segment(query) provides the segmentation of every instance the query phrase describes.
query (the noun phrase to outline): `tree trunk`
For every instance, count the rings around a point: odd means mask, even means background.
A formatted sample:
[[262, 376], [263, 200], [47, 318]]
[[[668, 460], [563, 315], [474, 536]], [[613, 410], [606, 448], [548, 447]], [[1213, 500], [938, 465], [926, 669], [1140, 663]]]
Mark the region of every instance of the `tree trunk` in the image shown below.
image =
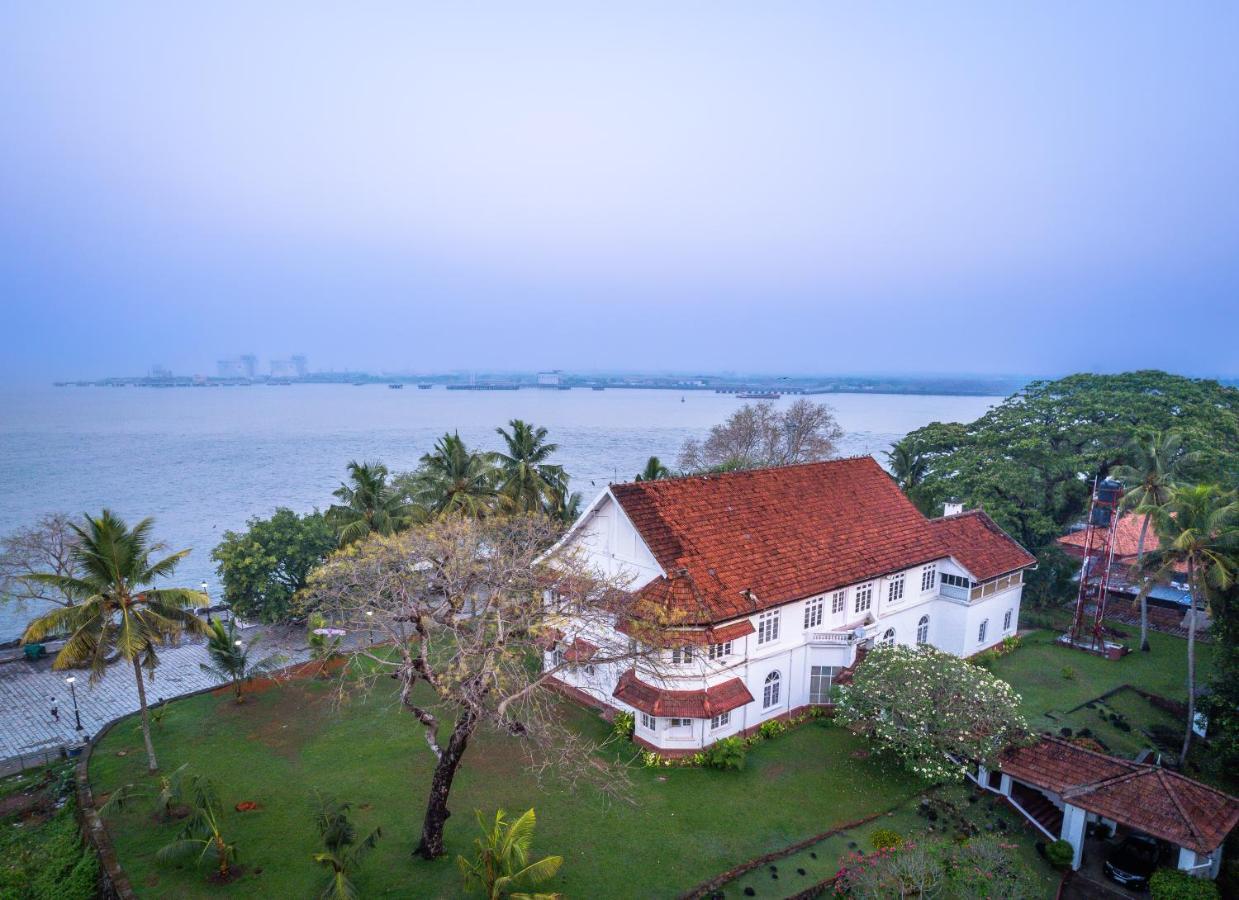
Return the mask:
[[443, 832], [445, 824], [451, 813], [446, 805], [455, 775], [477, 721], [477, 717], [472, 711], [466, 710], [459, 715], [447, 745], [443, 749], [433, 775], [420, 841], [414, 852], [429, 861], [444, 854]]
[[151, 737], [150, 722], [142, 671], [139, 657], [135, 655], [133, 662], [140, 707], [142, 732], [148, 759], [148, 771], [152, 774], [158, 771], [158, 766]]
[[1195, 715], [1195, 646], [1196, 624], [1196, 586], [1193, 563], [1189, 560], [1189, 595], [1190, 609], [1188, 615], [1187, 661], [1187, 724], [1184, 741], [1179, 761], [1180, 770], [1185, 766], [1191, 744]]
[[[1151, 648], [1148, 639], [1148, 609], [1147, 592], [1142, 591], [1140, 598], [1140, 615], [1141, 619], [1140, 648], [1141, 652], [1149, 652]], [[1142, 525], [1138, 540], [1137, 555], [1137, 571], [1144, 577], [1142, 566], [1146, 536], [1150, 521], [1150, 514], [1146, 513]]]

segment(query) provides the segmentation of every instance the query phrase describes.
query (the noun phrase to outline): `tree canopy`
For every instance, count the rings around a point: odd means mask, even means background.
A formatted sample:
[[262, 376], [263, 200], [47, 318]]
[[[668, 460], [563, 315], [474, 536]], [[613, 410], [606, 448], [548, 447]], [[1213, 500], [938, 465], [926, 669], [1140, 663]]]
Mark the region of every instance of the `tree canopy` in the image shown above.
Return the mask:
[[713, 427], [703, 443], [691, 438], [685, 442], [679, 454], [678, 465], [686, 471], [750, 469], [795, 464], [832, 458], [836, 453], [836, 443], [843, 434], [830, 407], [801, 398], [781, 410], [770, 402], [743, 405], [723, 423]]

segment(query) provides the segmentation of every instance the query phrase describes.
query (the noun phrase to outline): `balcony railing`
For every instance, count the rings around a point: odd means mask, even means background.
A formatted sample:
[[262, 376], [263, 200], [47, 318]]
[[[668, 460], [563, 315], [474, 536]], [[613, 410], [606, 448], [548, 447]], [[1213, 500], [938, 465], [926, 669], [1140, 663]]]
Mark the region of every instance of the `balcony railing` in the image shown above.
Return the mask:
[[849, 631], [828, 631], [826, 632], [812, 632], [810, 638], [810, 642], [814, 644], [833, 646], [845, 646], [851, 644], [854, 640], [854, 634]]
[[941, 595], [953, 599], [965, 601], [969, 599], [969, 589], [967, 588], [944, 584], [940, 584], [939, 589]]

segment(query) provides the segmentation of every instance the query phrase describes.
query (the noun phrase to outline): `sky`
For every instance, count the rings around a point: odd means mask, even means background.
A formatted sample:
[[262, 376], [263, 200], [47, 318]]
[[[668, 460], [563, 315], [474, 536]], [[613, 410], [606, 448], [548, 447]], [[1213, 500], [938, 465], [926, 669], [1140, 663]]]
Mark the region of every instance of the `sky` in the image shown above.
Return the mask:
[[306, 353], [312, 368], [405, 371], [566, 369], [802, 373], [990, 373], [1044, 375], [1154, 367], [1197, 375], [1239, 375], [1239, 3], [888, 3], [310, 3], [292, 3], [5, 3], [0, 11], [0, 323], [6, 336], [0, 381], [141, 374], [157, 363], [183, 374], [215, 372], [215, 360], [251, 351], [263, 359]]

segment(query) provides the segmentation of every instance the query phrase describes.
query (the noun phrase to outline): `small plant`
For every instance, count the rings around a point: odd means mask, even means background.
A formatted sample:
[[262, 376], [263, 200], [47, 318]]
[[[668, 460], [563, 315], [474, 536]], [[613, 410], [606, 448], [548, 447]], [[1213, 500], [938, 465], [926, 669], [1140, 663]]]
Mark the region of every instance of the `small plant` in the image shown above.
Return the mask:
[[901, 848], [904, 843], [904, 838], [900, 833], [891, 829], [882, 828], [877, 830], [871, 835], [870, 840], [871, 845], [877, 850], [895, 850]]
[[115, 810], [122, 810], [134, 800], [144, 795], [148, 796], [154, 792], [155, 812], [161, 821], [170, 822], [181, 807], [188, 795], [188, 791], [193, 785], [195, 776], [188, 774], [187, 762], [168, 775], [161, 775], [158, 779], [158, 790], [154, 791], [153, 785], [129, 783], [118, 788], [99, 809], [100, 815], [106, 815]]
[[1071, 666], [1064, 666], [1061, 672], [1061, 675], [1064, 680], [1074, 680], [1076, 677], [1076, 672]]
[[776, 719], [771, 719], [761, 724], [758, 730], [759, 736], [764, 739], [768, 739], [776, 737], [785, 732], [787, 727], [783, 722]]
[[236, 858], [236, 846], [224, 838], [222, 828], [222, 806], [214, 784], [200, 775], [186, 777], [180, 789], [190, 798], [191, 815], [174, 840], [156, 852], [156, 858], [162, 862], [193, 858], [201, 859], [208, 856], [215, 860], [217, 867], [216, 879], [221, 882], [229, 881]]
[[499, 900], [506, 897], [524, 897], [530, 900], [549, 900], [559, 894], [522, 893], [521, 889], [551, 879], [558, 871], [563, 861], [561, 856], [549, 856], [531, 863], [529, 859], [536, 822], [535, 811], [531, 808], [515, 820], [509, 821], [503, 809], [496, 812], [493, 824], [488, 826], [478, 810], [476, 816], [481, 835], [474, 843], [476, 849], [472, 861], [458, 855], [457, 861], [467, 889], [481, 888], [489, 900]]
[[1061, 839], [1046, 845], [1046, 857], [1050, 864], [1060, 869], [1065, 869], [1071, 866], [1074, 859], [1074, 848], [1070, 842]]
[[254, 637], [248, 644], [241, 640], [234, 619], [226, 626], [219, 620], [213, 620], [208, 634], [207, 649], [211, 662], [199, 664], [202, 670], [222, 683], [231, 684], [234, 692], [234, 701], [239, 704], [243, 702], [243, 687], [257, 676], [273, 672], [286, 662], [284, 656], [275, 654], [258, 661], [250, 660], [250, 653], [261, 637]]
[[1221, 893], [1215, 882], [1208, 879], [1195, 877], [1177, 869], [1161, 868], [1156, 871], [1150, 880], [1150, 888], [1152, 900], [1219, 900]]
[[331, 879], [320, 894], [321, 900], [354, 900], [359, 894], [351, 879], [366, 854], [375, 847], [381, 835], [381, 829], [377, 828], [358, 844], [356, 829], [347, 816], [352, 804], [339, 802], [331, 798], [319, 795], [318, 800], [319, 809], [316, 815], [316, 824], [326, 849], [312, 857], [315, 862], [330, 870]]
[[631, 739], [635, 729], [635, 718], [633, 714], [629, 712], [621, 711], [616, 713], [612, 721], [612, 734], [623, 739]]
[[717, 741], [704, 751], [704, 763], [707, 767], [723, 770], [740, 770], [745, 766], [747, 752], [744, 742], [736, 736], [731, 736]]

